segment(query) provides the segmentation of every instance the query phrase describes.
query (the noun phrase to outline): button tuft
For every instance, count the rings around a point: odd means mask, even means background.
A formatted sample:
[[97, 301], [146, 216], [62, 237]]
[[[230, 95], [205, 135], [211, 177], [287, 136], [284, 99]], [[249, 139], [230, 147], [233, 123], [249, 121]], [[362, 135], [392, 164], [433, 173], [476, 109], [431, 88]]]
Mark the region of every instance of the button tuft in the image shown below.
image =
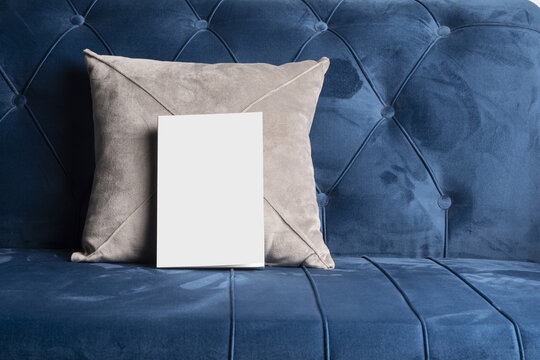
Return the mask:
[[206, 20], [200, 19], [195, 22], [195, 27], [198, 29], [207, 29], [208, 27], [208, 22]]
[[329, 202], [329, 198], [327, 194], [323, 193], [317, 193], [316, 197], [318, 205], [321, 207], [325, 207], [328, 203]]
[[26, 103], [26, 97], [23, 95], [18, 94], [13, 97], [12, 100], [13, 105], [17, 107], [23, 107]]
[[76, 14], [78, 15], [73, 15], [70, 19], [71, 24], [76, 25], [74, 26], [79, 26], [85, 23], [85, 18], [81, 15]]
[[393, 107], [389, 106], [385, 106], [381, 111], [381, 116], [384, 118], [388, 119], [392, 118], [395, 114], [395, 111]]
[[320, 21], [316, 23], [314, 27], [316, 31], [323, 32], [321, 31], [326, 31], [328, 28], [327, 24], [325, 22], [321, 21]]
[[450, 208], [452, 204], [452, 200], [451, 200], [450, 196], [446, 195], [441, 195], [438, 200], [438, 205], [441, 209], [446, 210]]
[[437, 32], [438, 36], [442, 37], [446, 37], [450, 35], [451, 33], [451, 29], [447, 26], [440, 26], [437, 30]]

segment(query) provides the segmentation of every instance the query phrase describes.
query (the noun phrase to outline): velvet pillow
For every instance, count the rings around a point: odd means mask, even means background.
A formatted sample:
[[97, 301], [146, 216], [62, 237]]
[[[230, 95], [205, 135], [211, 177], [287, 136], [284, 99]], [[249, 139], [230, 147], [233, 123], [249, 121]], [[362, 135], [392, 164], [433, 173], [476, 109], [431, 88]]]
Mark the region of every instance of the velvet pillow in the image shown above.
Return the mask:
[[[96, 166], [92, 191], [82, 241], [83, 251], [72, 254], [72, 262], [155, 262], [156, 223], [156, 162], [157, 120], [159, 115], [247, 112], [263, 112], [264, 170], [264, 210], [266, 263], [270, 265], [295, 266], [301, 265], [329, 269], [335, 267], [320, 230], [309, 135], [311, 124], [329, 60], [305, 61], [277, 66], [266, 64], [208, 64], [169, 62], [100, 55], [85, 49], [84, 54], [90, 78], [93, 103]], [[178, 219], [178, 238], [182, 236], [182, 219]]]

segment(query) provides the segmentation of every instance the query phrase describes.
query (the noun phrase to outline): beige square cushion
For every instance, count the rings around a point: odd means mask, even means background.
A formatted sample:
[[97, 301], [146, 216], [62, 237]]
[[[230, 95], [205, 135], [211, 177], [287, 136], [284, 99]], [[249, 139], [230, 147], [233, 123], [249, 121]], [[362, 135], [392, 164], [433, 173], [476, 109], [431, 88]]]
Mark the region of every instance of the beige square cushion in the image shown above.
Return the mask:
[[[263, 112], [265, 253], [267, 265], [306, 266], [329, 269], [335, 266], [321, 235], [309, 137], [309, 133], [318, 98], [329, 63], [327, 57], [317, 61], [305, 61], [277, 66], [266, 64], [208, 64], [169, 62], [99, 55], [85, 49], [84, 53], [90, 78], [93, 101], [96, 165], [92, 192], [82, 240], [83, 251], [72, 254], [72, 262], [155, 262], [156, 206], [157, 120], [159, 115], [247, 112]], [[178, 238], [182, 237], [182, 219], [178, 219]], [[210, 218], [207, 226], [212, 226]]]

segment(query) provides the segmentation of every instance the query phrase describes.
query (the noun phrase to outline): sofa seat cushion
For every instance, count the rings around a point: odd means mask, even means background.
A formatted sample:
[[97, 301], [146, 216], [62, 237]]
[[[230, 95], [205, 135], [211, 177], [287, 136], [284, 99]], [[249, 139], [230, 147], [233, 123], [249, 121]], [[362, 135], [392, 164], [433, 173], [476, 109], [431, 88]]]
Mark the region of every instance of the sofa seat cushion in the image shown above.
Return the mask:
[[337, 257], [335, 271], [313, 269], [268, 267], [264, 270], [161, 270], [143, 266], [94, 263], [78, 264], [69, 262], [69, 252], [42, 250], [0, 249], [0, 358], [5, 359], [101, 359], [105, 358], [126, 359], [228, 359], [362, 359], [531, 359], [540, 358], [540, 264], [510, 261], [467, 259], [412, 259]]

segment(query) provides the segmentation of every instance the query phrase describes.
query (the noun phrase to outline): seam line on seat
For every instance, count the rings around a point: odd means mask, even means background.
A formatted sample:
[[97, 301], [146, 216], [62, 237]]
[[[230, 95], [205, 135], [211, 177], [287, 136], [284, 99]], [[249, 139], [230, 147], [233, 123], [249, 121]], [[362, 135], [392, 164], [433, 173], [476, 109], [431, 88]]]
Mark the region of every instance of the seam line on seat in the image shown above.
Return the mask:
[[399, 285], [383, 267], [379, 264], [367, 256], [361, 256], [366, 260], [374, 266], [392, 283], [395, 288], [401, 295], [403, 299], [420, 322], [422, 331], [423, 339], [424, 356], [426, 360], [429, 360], [430, 357], [429, 352], [429, 344], [428, 337], [427, 326], [423, 318], [415, 308], [412, 304], [410, 300], [403, 289]]
[[99, 0], [93, 0], [91, 4], [88, 7], [83, 16], [86, 18], [89, 14], [92, 9], [97, 2]]
[[446, 209], [444, 210], [445, 214], [445, 229], [444, 233], [443, 250], [443, 258], [446, 258], [448, 253], [448, 246], [449, 226], [449, 209]]
[[324, 347], [324, 360], [330, 360], [330, 342], [329, 335], [328, 322], [325, 308], [319, 293], [318, 288], [311, 274], [305, 265], [302, 265], [302, 268], [309, 282], [312, 289], [317, 306], [320, 314], [323, 327]]
[[191, 35], [181, 47], [177, 53], [172, 60], [173, 61], [177, 61], [180, 56], [184, 50], [189, 44], [196, 36], [198, 34], [204, 30], [201, 29], [199, 30], [198, 30]]
[[7, 74], [2, 67], [1, 65], [0, 68], [0, 75], [2, 76], [9, 87], [15, 95], [18, 95], [19, 93], [16, 87], [9, 77], [8, 78]]
[[440, 24], [434, 14], [422, 1], [418, 0], [413, 0], [422, 6], [429, 14], [433, 20], [437, 25], [438, 26], [440, 26]]
[[207, 28], [207, 32], [208, 31], [213, 34], [224, 47], [231, 57], [235, 63], [238, 63], [239, 62], [232, 50], [222, 37], [216, 32], [210, 28]]
[[235, 297], [235, 283], [234, 285], [235, 277], [235, 271], [232, 267], [229, 272], [229, 287], [230, 309], [230, 318], [229, 341], [229, 360], [234, 360], [235, 331], [236, 333], [236, 320]]
[[326, 192], [327, 196], [337, 187], [344, 177], [348, 172], [358, 157], [361, 152], [365, 147], [375, 132], [378, 127], [384, 122], [385, 118], [380, 118], [377, 122], [372, 128], [362, 142], [347, 164], [343, 169], [340, 174], [335, 181]]
[[2, 123], [2, 122], [10, 113], [16, 109], [16, 107], [14, 106], [12, 107], [6, 111], [7, 112], [3, 114], [0, 118], [0, 123]]
[[341, 6], [344, 1], [345, 0], [340, 0], [332, 10], [329, 15], [327, 19], [326, 20], [327, 25], [331, 20], [334, 15], [339, 7]]
[[448, 271], [460, 280], [481, 297], [498, 312], [510, 322], [513, 326], [517, 342], [518, 343], [519, 357], [521, 360], [525, 359], [524, 351], [521, 333], [520, 329], [518, 325], [512, 317], [499, 307], [486, 295], [479, 289], [470, 282], [464, 277], [456, 271], [449, 266], [431, 257], [427, 257], [427, 259], [438, 265], [442, 267]]
[[517, 25], [506, 24], [498, 23], [472, 23], [474, 24], [463, 25], [452, 29], [452, 32], [454, 32], [462, 30], [469, 28], [482, 27], [492, 27], [511, 28], [532, 31], [540, 34], [540, 30], [523, 26]]
[[201, 20], [201, 18], [197, 11], [195, 9], [191, 2], [188, 0], [184, 0], [186, 4], [190, 9], [191, 11], [197, 19], [197, 20]]
[[73, 185], [71, 181], [71, 178], [68, 173], [67, 170], [62, 161], [54, 146], [49, 138], [35, 115], [27, 104], [25, 104], [24, 107], [27, 111], [34, 125], [46, 143], [54, 158], [59, 165], [66, 178], [67, 181], [70, 186], [70, 192], [72, 197], [75, 198], [75, 194], [73, 192]]
[[315, 38], [322, 33], [320, 32], [315, 32], [302, 44], [299, 50], [292, 60], [292, 62], [296, 62], [308, 44]]
[[[430, 177], [440, 196], [444, 193], [431, 167], [418, 147], [403, 125], [399, 121], [396, 116], [392, 117], [394, 123], [396, 124], [400, 131], [419, 158]], [[390, 104], [394, 106], [397, 100], [406, 86], [409, 84], [410, 80], [416, 73], [425, 59], [438, 42], [439, 38], [437, 36], [426, 48], [409, 72], [395, 94]], [[447, 257], [448, 227], [448, 209], [445, 209], [444, 214], [444, 226], [442, 250], [443, 257]], [[417, 2], [425, 7], [420, 1], [415, 0]], [[428, 10], [426, 6], [426, 10]]]
[[315, 16], [318, 21], [321, 21], [322, 19], [319, 15], [314, 9], [311, 5], [311, 4], [306, 1], [308, 0], [301, 0], [301, 1], [309, 10], [313, 15], [314, 16]]
[[214, 17], [216, 12], [218, 9], [222, 4], [224, 0], [218, 0], [215, 5], [212, 9], [210, 15], [208, 17], [208, 24], [210, 24], [210, 23]]
[[381, 104], [381, 105], [385, 106], [385, 103], [368, 75], [360, 59], [355, 51], [352, 47], [346, 40], [343, 36], [336, 32], [336, 31], [329, 28], [327, 31], [333, 33], [345, 46], [351, 54], [355, 60], [364, 77], [370, 86], [373, 92], [376, 96]]
[[112, 49], [105, 40], [103, 36], [99, 33], [95, 27], [94, 27], [89, 23], [85, 21], [84, 23], [84, 27], [85, 26], [91, 30], [97, 38], [102, 44], [108, 52], [110, 55], [114, 55]]
[[67, 3], [75, 14], [78, 15], [79, 13], [76, 8], [73, 4], [71, 0], [66, 0]]
[[395, 115], [392, 119], [394, 123], [402, 133], [421, 161], [424, 167], [428, 173], [435, 187], [439, 194], [439, 195], [443, 195], [443, 191], [436, 178], [432, 169], [426, 160], [424, 156], [412, 138], [408, 133], [401, 123], [398, 121]]
[[66, 35], [76, 28], [76, 26], [71, 26], [60, 35], [52, 44], [46, 52], [45, 54], [32, 73], [32, 74], [21, 92], [24, 95], [41, 69], [47, 59], [55, 48]]
[[398, 89], [391, 102], [391, 104], [393, 107], [398, 98], [401, 94], [403, 90], [409, 82], [409, 81], [423, 62], [432, 48], [435, 46], [439, 39], [439, 38], [435, 37], [422, 53], [411, 69]]

